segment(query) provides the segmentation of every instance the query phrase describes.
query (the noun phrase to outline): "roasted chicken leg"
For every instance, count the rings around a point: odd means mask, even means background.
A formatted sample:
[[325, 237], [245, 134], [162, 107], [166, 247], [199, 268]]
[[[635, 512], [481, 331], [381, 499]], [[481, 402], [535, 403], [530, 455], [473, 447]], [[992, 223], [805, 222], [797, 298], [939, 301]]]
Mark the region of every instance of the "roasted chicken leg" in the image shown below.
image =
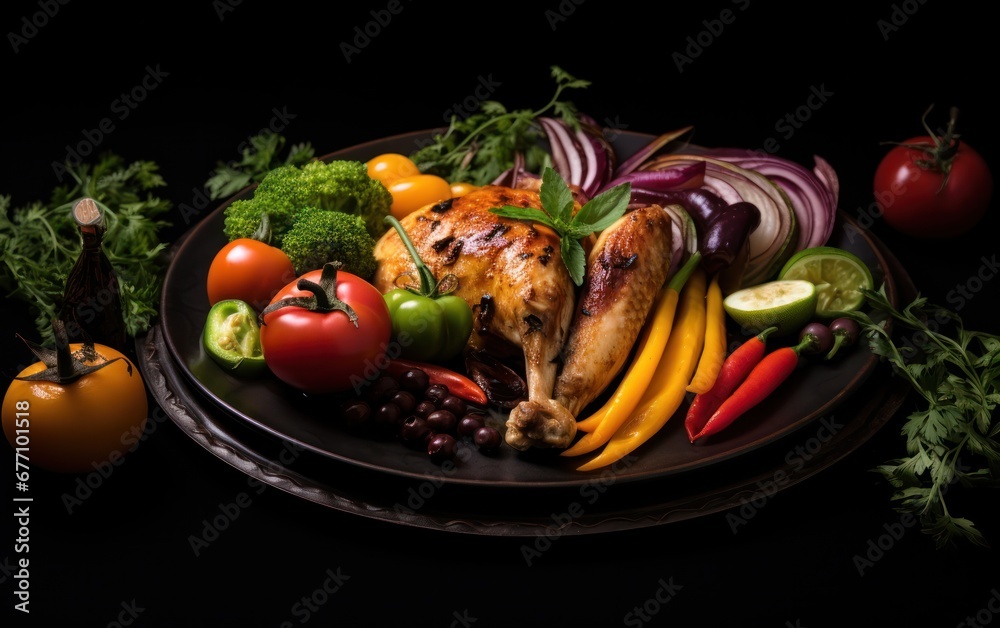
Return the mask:
[[[497, 186], [486, 186], [464, 196], [413, 212], [400, 221], [424, 262], [437, 277], [454, 274], [459, 286], [456, 293], [477, 309], [481, 327], [470, 341], [473, 347], [481, 346], [487, 339], [484, 334], [497, 336], [521, 348], [524, 354], [528, 399], [541, 403], [551, 401], [559, 360], [574, 312], [576, 287], [560, 257], [560, 243], [557, 234], [543, 226], [527, 221], [504, 218], [489, 212], [491, 208], [507, 205], [540, 208], [539, 194], [535, 191]], [[567, 447], [575, 434], [575, 417], [557, 417], [546, 425], [508, 423], [507, 442], [521, 450], [532, 444], [550, 447]], [[379, 265], [372, 283], [384, 293], [397, 286], [397, 278], [415, 270], [412, 259], [395, 230], [389, 230], [376, 244], [375, 257]]]
[[[554, 429], [576, 419], [578, 414], [605, 389], [624, 366], [658, 292], [669, 276], [671, 253], [671, 220], [660, 206], [651, 206], [632, 210], [602, 233], [588, 258], [588, 266], [563, 355], [563, 364], [554, 387], [552, 399], [541, 400], [532, 398], [519, 404], [510, 414], [507, 441], [513, 446], [536, 444], [530, 434], [545, 426], [545, 436], [550, 442], [560, 441]], [[512, 443], [511, 425], [529, 437]], [[572, 440], [575, 429], [567, 437]]]

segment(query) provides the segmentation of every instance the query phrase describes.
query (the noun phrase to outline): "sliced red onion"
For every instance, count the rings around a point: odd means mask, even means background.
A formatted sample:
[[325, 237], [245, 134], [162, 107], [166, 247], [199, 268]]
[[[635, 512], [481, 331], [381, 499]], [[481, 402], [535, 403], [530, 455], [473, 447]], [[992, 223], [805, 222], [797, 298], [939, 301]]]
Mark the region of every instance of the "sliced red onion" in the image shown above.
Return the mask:
[[551, 118], [539, 117], [538, 122], [542, 127], [548, 137], [550, 148], [550, 154], [554, 169], [565, 179], [568, 175], [570, 168], [565, 150], [565, 144], [560, 141], [557, 131], [555, 131], [556, 121]]
[[825, 231], [820, 234], [824, 244], [829, 240], [833, 232], [837, 208], [839, 208], [839, 203], [840, 187], [839, 178], [835, 169], [825, 160], [818, 155], [814, 155], [815, 166], [813, 171], [824, 183], [830, 191], [832, 195], [832, 205], [834, 208], [833, 215]]
[[700, 155], [685, 155], [673, 154], [656, 159], [657, 167], [664, 167], [671, 163], [688, 163], [692, 161], [702, 160], [706, 162], [706, 168], [704, 188], [711, 191], [730, 204], [742, 201], [750, 203], [760, 210], [760, 224], [749, 236], [749, 260], [744, 278], [748, 285], [769, 280], [793, 251], [797, 238], [797, 224], [796, 213], [787, 196], [781, 192], [777, 185], [760, 173], [717, 158]]
[[[542, 179], [537, 173], [528, 172], [524, 167], [524, 156], [520, 153], [516, 153], [514, 159], [513, 165], [502, 173], [490, 183], [495, 185], [514, 188], [525, 187], [524, 183]], [[534, 187], [530, 185], [526, 187]]]
[[575, 133], [577, 144], [581, 147], [584, 166], [580, 186], [584, 190], [589, 189], [594, 183], [598, 176], [597, 162], [598, 158], [592, 142], [582, 129], [577, 129]]
[[538, 121], [542, 126], [548, 136], [552, 152], [554, 168], [567, 182], [576, 185], [581, 185], [583, 170], [583, 162], [581, 158], [579, 147], [575, 144], [569, 130], [562, 121], [554, 118], [540, 117]]
[[671, 219], [672, 225], [671, 256], [671, 265], [668, 279], [674, 274], [689, 257], [693, 253], [698, 250], [698, 239], [694, 222], [681, 205], [675, 204], [670, 204], [661, 206]]
[[826, 244], [832, 234], [839, 198], [839, 183], [835, 171], [822, 158], [816, 157], [816, 168], [812, 172], [796, 162], [766, 153], [734, 148], [707, 149], [706, 154], [760, 173], [774, 182], [788, 195], [795, 210], [800, 231], [795, 250]]
[[617, 156], [614, 146], [604, 137], [604, 130], [591, 116], [579, 113], [580, 130], [583, 131], [583, 136], [589, 140], [593, 148], [596, 160], [592, 168], [588, 163], [588, 173], [593, 172], [595, 176], [592, 182], [583, 188], [584, 192], [591, 197], [595, 196], [613, 177], [617, 164]]
[[701, 161], [694, 161], [689, 163], [675, 164], [661, 169], [634, 171], [615, 178], [602, 187], [601, 191], [629, 181], [634, 188], [641, 188], [653, 191], [662, 191], [682, 189], [691, 189], [699, 187], [704, 183], [705, 163]]
[[683, 135], [693, 129], [693, 125], [678, 130], [663, 134], [653, 140], [619, 165], [614, 173], [614, 177], [616, 178], [629, 173], [635, 170], [665, 146]]
[[592, 192], [592, 195], [596, 195], [597, 191], [604, 188], [608, 182], [612, 180], [617, 166], [617, 154], [612, 144], [599, 134], [595, 135], [592, 131], [591, 137], [597, 146], [601, 148], [597, 153], [600, 161], [599, 166], [600, 172], [599, 181], [595, 182], [595, 188]]
[[511, 179], [509, 187], [517, 187], [518, 184], [525, 170], [525, 159], [524, 154], [520, 152], [516, 152], [514, 156]]
[[817, 197], [812, 189], [801, 186], [799, 180], [777, 173], [767, 174], [769, 169], [757, 170], [767, 176], [786, 193], [795, 209], [800, 231], [796, 247], [797, 251], [824, 243], [812, 244], [820, 239], [819, 234], [822, 230], [824, 224], [830, 222], [815, 213], [815, 208], [828, 207], [828, 199]]
[[512, 167], [503, 172], [490, 183], [493, 185], [511, 187], [513, 187], [512, 182], [514, 174], [514, 168]]

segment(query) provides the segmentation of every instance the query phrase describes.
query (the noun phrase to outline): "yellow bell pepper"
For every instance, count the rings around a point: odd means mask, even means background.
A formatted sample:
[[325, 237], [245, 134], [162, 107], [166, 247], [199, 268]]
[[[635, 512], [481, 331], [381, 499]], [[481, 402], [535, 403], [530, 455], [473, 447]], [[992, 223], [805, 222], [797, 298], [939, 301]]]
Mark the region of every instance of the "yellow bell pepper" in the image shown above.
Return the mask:
[[726, 312], [723, 306], [723, 297], [717, 273], [710, 282], [706, 298], [706, 329], [704, 347], [695, 373], [690, 383], [686, 388], [687, 392], [699, 394], [704, 393], [711, 389], [720, 371], [727, 354]]
[[667, 346], [635, 413], [615, 431], [601, 452], [595, 457], [576, 469], [580, 471], [591, 471], [614, 463], [633, 451], [659, 431], [676, 412], [685, 398], [687, 385], [690, 381], [703, 348], [705, 336], [706, 298], [706, 275], [699, 266], [681, 291], [675, 327], [670, 336]]

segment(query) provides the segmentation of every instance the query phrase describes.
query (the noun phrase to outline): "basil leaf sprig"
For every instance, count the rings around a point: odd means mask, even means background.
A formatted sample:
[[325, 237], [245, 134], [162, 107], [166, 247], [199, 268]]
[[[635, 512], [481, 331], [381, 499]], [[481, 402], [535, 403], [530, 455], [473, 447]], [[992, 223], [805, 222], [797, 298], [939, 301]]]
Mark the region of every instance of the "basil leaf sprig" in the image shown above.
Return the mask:
[[[897, 511], [914, 515], [939, 547], [951, 545], [960, 538], [979, 545], [987, 545], [985, 538], [971, 520], [951, 514], [944, 498], [949, 488], [954, 483], [964, 487], [998, 487], [1000, 478], [1000, 424], [996, 411], [1000, 398], [1000, 335], [965, 329], [958, 315], [919, 296], [900, 311], [891, 304], [883, 291], [864, 290], [866, 300], [876, 310], [889, 316], [877, 322], [861, 310], [848, 315], [859, 323], [873, 353], [890, 363], [895, 374], [906, 379], [917, 394], [918, 408], [907, 416], [901, 431], [906, 441], [906, 455], [886, 462], [875, 468], [894, 488], [892, 499]], [[885, 325], [890, 318], [902, 326], [900, 342], [894, 342]]]
[[572, 192], [560, 174], [550, 167], [543, 169], [540, 193], [541, 209], [519, 207], [509, 205], [490, 209], [492, 213], [508, 218], [534, 221], [546, 225], [560, 236], [561, 256], [576, 286], [582, 285], [585, 272], [586, 255], [579, 239], [604, 231], [625, 214], [631, 197], [631, 187], [629, 182], [618, 185], [603, 192], [588, 201], [574, 214], [575, 203]]

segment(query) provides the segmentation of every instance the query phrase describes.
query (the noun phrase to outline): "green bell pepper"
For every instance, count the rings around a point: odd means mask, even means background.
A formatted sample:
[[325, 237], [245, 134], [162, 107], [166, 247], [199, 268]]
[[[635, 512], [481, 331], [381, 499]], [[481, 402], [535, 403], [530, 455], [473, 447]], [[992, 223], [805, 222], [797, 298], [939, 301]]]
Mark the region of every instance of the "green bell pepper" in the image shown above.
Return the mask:
[[393, 336], [400, 346], [401, 356], [408, 359], [429, 362], [447, 361], [457, 357], [462, 353], [470, 337], [473, 326], [473, 315], [471, 307], [464, 299], [452, 293], [458, 287], [455, 275], [448, 275], [439, 281], [422, 261], [411, 241], [398, 220], [388, 215], [384, 220], [395, 228], [414, 261], [420, 282], [420, 287], [397, 288], [385, 293], [384, 298], [389, 309], [393, 328]]
[[239, 377], [253, 377], [263, 372], [266, 368], [260, 341], [260, 332], [257, 312], [246, 302], [235, 299], [227, 299], [219, 302], [212, 306], [208, 314], [203, 333], [203, 344], [209, 356], [225, 370]]

